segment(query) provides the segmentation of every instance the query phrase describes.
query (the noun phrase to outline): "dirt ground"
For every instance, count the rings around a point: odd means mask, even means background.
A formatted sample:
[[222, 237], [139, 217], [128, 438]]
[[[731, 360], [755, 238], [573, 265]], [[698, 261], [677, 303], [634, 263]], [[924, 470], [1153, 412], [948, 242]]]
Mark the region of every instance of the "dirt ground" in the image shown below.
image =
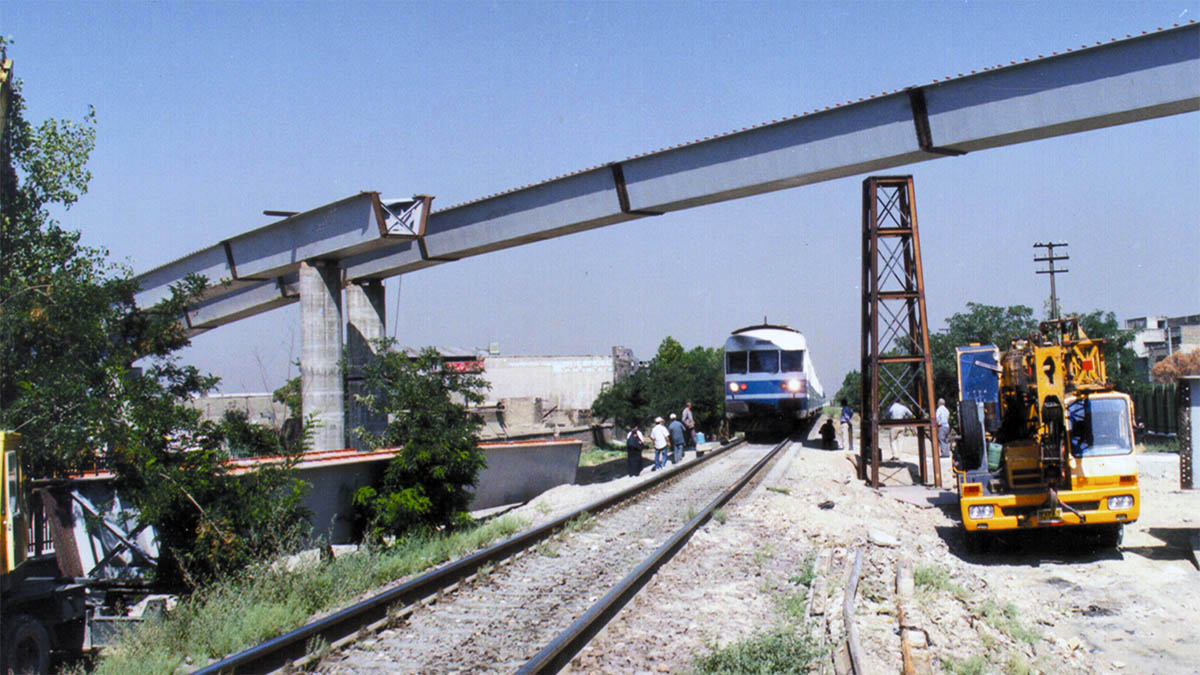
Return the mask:
[[[1179, 490], [1177, 457], [1147, 455], [1141, 462], [1142, 517], [1128, 528], [1120, 550], [1097, 550], [1091, 540], [1060, 530], [1030, 532], [1002, 539], [986, 554], [968, 554], [960, 530], [950, 468], [944, 467], [944, 491], [912, 485], [917, 463], [915, 437], [901, 438], [897, 459], [881, 467], [888, 487], [872, 490], [855, 477], [854, 452], [821, 449], [812, 439], [794, 446], [756, 493], [729, 507], [728, 523], [710, 523], [662, 573], [664, 583], [653, 582], [585, 651], [573, 667], [576, 672], [676, 672], [688, 670], [692, 655], [772, 628], [779, 616], [772, 609], [772, 587], [783, 587], [802, 560], [815, 554], [830, 556], [830, 604], [856, 549], [866, 552], [858, 628], [872, 672], [896, 672], [901, 667], [896, 575], [903, 565], [941, 578], [936, 585], [919, 584], [905, 611], [904, 633], [913, 637], [917, 673], [983, 665], [983, 672], [1107, 673], [1200, 673], [1200, 572], [1190, 550], [1190, 535], [1200, 528], [1200, 492]], [[547, 514], [635, 478], [612, 479], [599, 469], [589, 473], [590, 485], [562, 486], [535, 501], [528, 512]]]

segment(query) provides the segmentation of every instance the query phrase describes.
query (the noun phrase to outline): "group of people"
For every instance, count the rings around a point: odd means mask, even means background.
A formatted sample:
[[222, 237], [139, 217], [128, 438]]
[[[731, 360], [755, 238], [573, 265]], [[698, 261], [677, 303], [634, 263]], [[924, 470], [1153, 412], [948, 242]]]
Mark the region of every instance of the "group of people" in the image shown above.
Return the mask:
[[[669, 423], [665, 423], [661, 416], [655, 418], [655, 424], [650, 433], [650, 440], [655, 450], [654, 471], [664, 468], [668, 462], [675, 463], [681, 462], [687, 449], [696, 450], [695, 423], [691, 402], [687, 402], [679, 416], [672, 412], [669, 416]], [[635, 423], [626, 438], [627, 458], [627, 468], [629, 476], [635, 476], [640, 473], [642, 460], [642, 450], [646, 445], [646, 440], [640, 429], [639, 425]]]
[[[950, 415], [943, 398], [938, 398], [935, 414], [935, 421], [937, 425], [938, 445], [942, 457], [950, 457]], [[840, 421], [845, 441], [845, 449], [852, 450], [852, 420], [854, 412], [844, 397], [841, 401]], [[909, 408], [897, 400], [888, 409], [887, 416], [891, 419], [913, 419], [913, 413]], [[903, 433], [904, 427], [889, 427], [889, 444], [892, 455], [892, 459], [896, 459], [896, 437]], [[829, 430], [822, 429], [822, 437], [827, 447], [831, 447], [832, 433], [832, 426], [827, 419]]]

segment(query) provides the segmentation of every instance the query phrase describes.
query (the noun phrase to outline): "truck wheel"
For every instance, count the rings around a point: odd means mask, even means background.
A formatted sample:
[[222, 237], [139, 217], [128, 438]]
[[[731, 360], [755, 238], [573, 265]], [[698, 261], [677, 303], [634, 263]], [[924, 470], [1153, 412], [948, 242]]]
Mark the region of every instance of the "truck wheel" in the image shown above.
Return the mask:
[[45, 673], [49, 672], [50, 640], [47, 630], [39, 622], [27, 615], [18, 615], [6, 621], [3, 640], [3, 674]]

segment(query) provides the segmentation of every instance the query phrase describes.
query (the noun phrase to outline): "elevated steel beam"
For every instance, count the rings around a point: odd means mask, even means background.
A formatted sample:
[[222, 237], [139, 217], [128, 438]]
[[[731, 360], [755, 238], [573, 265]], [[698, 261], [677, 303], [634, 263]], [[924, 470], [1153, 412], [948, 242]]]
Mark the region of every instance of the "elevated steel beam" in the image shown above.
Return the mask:
[[1191, 25], [903, 90], [642, 156], [432, 213], [421, 246], [393, 246], [346, 259], [342, 266], [347, 279], [380, 278], [416, 270], [434, 264], [641, 217], [953, 155], [1186, 112], [1200, 110], [1200, 25]]
[[[1200, 106], [1200, 24], [1194, 24], [902, 90], [632, 158], [429, 214], [425, 228], [410, 228], [403, 237], [367, 236], [369, 214], [345, 204], [358, 196], [268, 226], [279, 231], [248, 233], [141, 276], [145, 290], [138, 300], [162, 297], [162, 289], [188, 272], [214, 272], [208, 278], [234, 280], [209, 295], [209, 326], [272, 308], [278, 301], [247, 309], [241, 302], [216, 303], [219, 296], [275, 283], [265, 278], [291, 272], [303, 257], [340, 261], [344, 282], [385, 278], [449, 261], [643, 217], [862, 173], [875, 172], [936, 158], [1198, 110]], [[329, 219], [334, 233], [296, 219]], [[324, 212], [329, 210], [348, 214], [343, 221]]]
[[278, 285], [281, 278], [295, 276], [302, 261], [314, 259], [337, 261], [398, 240], [412, 239], [422, 234], [431, 198], [423, 195], [410, 200], [382, 200], [377, 192], [364, 192], [244, 233], [140, 275], [141, 291], [135, 298], [140, 306], [149, 306], [169, 296], [169, 287], [189, 274], [206, 276], [212, 285], [202, 298], [209, 301], [239, 295], [243, 299], [261, 296], [262, 288]]

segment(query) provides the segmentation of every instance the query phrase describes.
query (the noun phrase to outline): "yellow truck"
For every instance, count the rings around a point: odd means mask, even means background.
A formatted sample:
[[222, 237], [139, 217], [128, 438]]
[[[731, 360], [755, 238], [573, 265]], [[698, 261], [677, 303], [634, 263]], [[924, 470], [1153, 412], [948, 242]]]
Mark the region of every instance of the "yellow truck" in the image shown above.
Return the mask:
[[970, 552], [986, 551], [995, 532], [1020, 529], [1087, 528], [1105, 548], [1120, 546], [1124, 526], [1139, 518], [1140, 498], [1133, 432], [1133, 404], [1128, 395], [1113, 390], [1107, 380], [1102, 341], [1087, 338], [1076, 316], [1042, 323], [1037, 333], [1013, 342], [1003, 353], [994, 345], [973, 345], [956, 349], [959, 389], [959, 439], [955, 448], [955, 473], [962, 520]]

